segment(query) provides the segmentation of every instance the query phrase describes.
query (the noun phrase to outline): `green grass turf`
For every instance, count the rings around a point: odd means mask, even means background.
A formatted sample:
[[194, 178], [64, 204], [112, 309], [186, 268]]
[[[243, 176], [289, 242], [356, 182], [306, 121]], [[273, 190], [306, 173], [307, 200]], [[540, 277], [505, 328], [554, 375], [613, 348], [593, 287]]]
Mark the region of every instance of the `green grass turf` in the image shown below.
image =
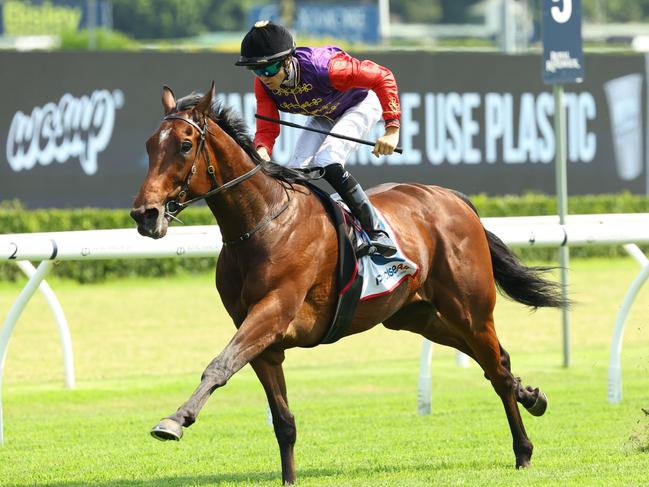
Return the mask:
[[[621, 300], [640, 267], [631, 259], [602, 260], [571, 261], [571, 293], [577, 303], [571, 313], [572, 367], [562, 368], [560, 313], [555, 310], [530, 311], [500, 297], [495, 318], [501, 343], [511, 354], [514, 373], [548, 393], [550, 403], [547, 414], [539, 419], [522, 412], [528, 433], [535, 446], [531, 469], [516, 472], [510, 434], [501, 403], [475, 363], [465, 370], [455, 367], [453, 350], [435, 345], [432, 363], [433, 414], [422, 418], [416, 414], [420, 337], [379, 327], [333, 345], [288, 351], [285, 367], [290, 401], [298, 426], [296, 453], [298, 484], [309, 486], [540, 485], [649, 485], [649, 418], [641, 409], [649, 409], [649, 288], [640, 291], [627, 325], [622, 356], [624, 396], [619, 406], [607, 403], [607, 375], [611, 332]], [[272, 429], [266, 422], [266, 401], [261, 387], [249, 366], [235, 375], [225, 388], [218, 390], [180, 443], [157, 443], [147, 432], [162, 417], [171, 413], [192, 393], [206, 364], [226, 345], [234, 330], [221, 305], [210, 274], [161, 280], [130, 279], [90, 285], [51, 280], [68, 318], [74, 344], [77, 390], [64, 390], [61, 351], [53, 319], [42, 297], [37, 294], [22, 315], [9, 347], [3, 386], [5, 446], [0, 447], [0, 485], [103, 486], [280, 485], [279, 455]], [[23, 284], [0, 283], [0, 316], [3, 320]]]

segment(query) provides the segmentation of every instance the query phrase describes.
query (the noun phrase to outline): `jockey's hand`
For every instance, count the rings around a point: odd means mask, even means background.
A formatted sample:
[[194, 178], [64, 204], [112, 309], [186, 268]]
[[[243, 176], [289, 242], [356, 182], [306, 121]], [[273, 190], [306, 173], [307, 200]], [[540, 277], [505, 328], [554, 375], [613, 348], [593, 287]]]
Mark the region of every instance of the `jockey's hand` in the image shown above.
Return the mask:
[[398, 126], [390, 126], [385, 129], [385, 134], [377, 140], [377, 141], [372, 152], [376, 157], [383, 155], [389, 155], [393, 153], [398, 144], [399, 140], [399, 132], [400, 130]]
[[266, 147], [264, 146], [259, 146], [256, 148], [257, 152], [262, 159], [266, 161], [270, 161], [271, 159], [270, 155]]

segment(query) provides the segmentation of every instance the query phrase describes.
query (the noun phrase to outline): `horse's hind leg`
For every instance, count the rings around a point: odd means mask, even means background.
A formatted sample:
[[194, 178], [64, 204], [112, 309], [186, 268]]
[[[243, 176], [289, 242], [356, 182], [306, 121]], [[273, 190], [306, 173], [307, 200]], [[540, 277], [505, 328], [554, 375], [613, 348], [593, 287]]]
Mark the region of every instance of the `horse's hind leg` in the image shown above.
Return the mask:
[[[515, 377], [516, 385], [516, 391], [515, 393], [517, 401], [524, 406], [529, 413], [535, 416], [542, 416], [545, 412], [548, 404], [547, 397], [540, 389], [529, 386], [523, 387], [522, 382], [520, 377]], [[499, 343], [500, 351], [501, 363], [507, 370], [511, 372], [511, 366], [510, 357], [507, 351]], [[485, 376], [488, 380], [489, 378], [485, 373]]]
[[[403, 329], [418, 333], [434, 342], [454, 347], [472, 357], [480, 364], [502, 402], [505, 410], [512, 435], [517, 468], [529, 466], [533, 448], [532, 444], [527, 436], [517, 404], [519, 386], [517, 381], [508, 368], [509, 363], [508, 356], [504, 357], [500, 354], [501, 347], [496, 336], [491, 313], [486, 318], [479, 320], [469, 313], [457, 312], [452, 314], [458, 319], [452, 320], [440, 317], [429, 303], [419, 302], [411, 305], [400, 311], [384, 322], [385, 326], [392, 329]], [[448, 309], [445, 317], [451, 314]]]
[[517, 403], [520, 390], [519, 382], [503, 363], [500, 352], [501, 348], [495, 333], [492, 314], [491, 313], [482, 326], [473, 327], [467, 337], [467, 344], [473, 350], [476, 361], [480, 364], [503, 404], [513, 438], [513, 449], [516, 456], [516, 468], [529, 467], [532, 454], [533, 446], [526, 433]]
[[[462, 336], [453, 333], [453, 328], [445, 323], [439, 318], [430, 304], [424, 302], [420, 302], [411, 305], [394, 315], [384, 323], [387, 328], [412, 331], [434, 342], [452, 347], [475, 359], [474, 353]], [[544, 414], [547, 408], [547, 396], [537, 388], [529, 386], [524, 387], [520, 378], [514, 376], [515, 386], [515, 395], [517, 402], [524, 406], [529, 413], [535, 416], [540, 416]], [[511, 363], [509, 354], [499, 343], [500, 362], [511, 374]], [[490, 380], [486, 373], [485, 378]]]
[[284, 352], [267, 350], [250, 363], [264, 388], [272, 414], [274, 430], [280, 450], [283, 484], [294, 484], [296, 479], [294, 456], [294, 447], [296, 440], [296, 428], [294, 418], [288, 407], [286, 385], [282, 365], [284, 358]]

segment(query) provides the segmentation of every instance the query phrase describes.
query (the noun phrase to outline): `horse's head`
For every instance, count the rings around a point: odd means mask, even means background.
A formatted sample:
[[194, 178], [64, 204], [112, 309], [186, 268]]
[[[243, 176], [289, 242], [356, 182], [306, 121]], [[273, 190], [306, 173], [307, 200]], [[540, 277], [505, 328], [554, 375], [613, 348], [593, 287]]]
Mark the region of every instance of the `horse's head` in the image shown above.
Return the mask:
[[157, 239], [165, 236], [170, 221], [184, 207], [183, 202], [187, 202], [197, 195], [205, 194], [215, 185], [214, 168], [208, 163], [210, 159], [214, 161], [214, 156], [209, 154], [210, 149], [205, 142], [215, 90], [213, 82], [211, 89], [194, 104], [186, 108], [179, 106], [171, 89], [165, 86], [162, 93], [162, 103], [164, 110], [164, 117], [158, 129], [146, 142], [149, 164], [148, 171], [134, 202], [130, 215], [138, 223], [138, 233]]

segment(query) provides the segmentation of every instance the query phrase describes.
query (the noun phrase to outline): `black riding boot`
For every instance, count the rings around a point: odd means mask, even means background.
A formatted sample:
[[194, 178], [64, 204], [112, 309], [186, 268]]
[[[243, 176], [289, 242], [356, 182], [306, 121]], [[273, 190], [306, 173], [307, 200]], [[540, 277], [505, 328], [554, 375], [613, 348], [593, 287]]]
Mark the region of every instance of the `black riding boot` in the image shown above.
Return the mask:
[[379, 220], [368, 197], [360, 185], [350, 173], [340, 164], [333, 164], [325, 167], [324, 179], [335, 189], [350, 209], [352, 213], [358, 220], [370, 238], [371, 245], [375, 247], [376, 251], [383, 256], [387, 257], [395, 254], [397, 249], [395, 245], [386, 232], [380, 228]]

